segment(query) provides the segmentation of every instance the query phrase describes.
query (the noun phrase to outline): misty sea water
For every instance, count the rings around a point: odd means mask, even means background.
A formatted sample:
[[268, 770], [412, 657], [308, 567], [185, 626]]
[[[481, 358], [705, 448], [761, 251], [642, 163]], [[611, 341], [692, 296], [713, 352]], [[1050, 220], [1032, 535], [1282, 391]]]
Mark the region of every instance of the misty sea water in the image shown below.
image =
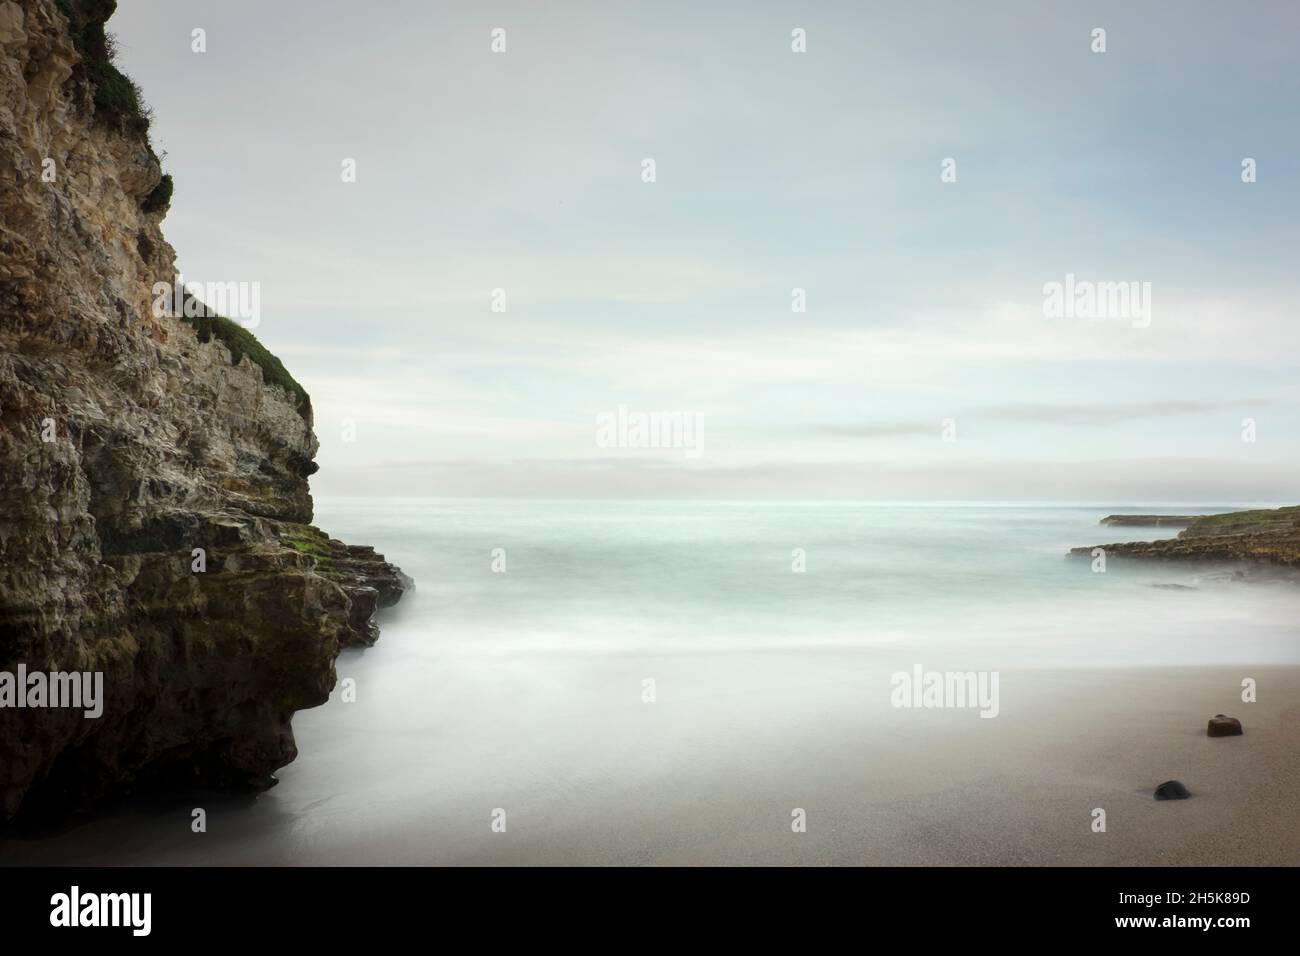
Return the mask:
[[[1178, 529], [1101, 527], [1105, 513], [1215, 513], [1233, 505], [1018, 505], [318, 498], [315, 523], [345, 541], [371, 544], [415, 579], [417, 589], [381, 617], [382, 635], [374, 648], [346, 650], [337, 661], [340, 684], [327, 704], [294, 716], [300, 758], [280, 772], [280, 785], [254, 800], [202, 794], [185, 803], [131, 804], [40, 840], [0, 840], [0, 858], [16, 862], [159, 863], [439, 863], [513, 861], [644, 862], [678, 849], [705, 852], [719, 830], [736, 829], [729, 846], [764, 846], [743, 834], [751, 822], [736, 789], [755, 801], [754, 820], [788, 813], [812, 778], [837, 772], [845, 747], [872, 740], [862, 728], [889, 720], [890, 673], [920, 665], [930, 670], [1114, 669], [1119, 682], [1135, 668], [1300, 664], [1300, 589], [1292, 582], [1242, 582], [1194, 565], [1109, 563], [1105, 574], [1065, 554], [1070, 547], [1174, 535]], [[855, 796], [880, 801], [909, 778], [924, 793], [913, 748], [928, 747], [953, 766], [977, 752], [967, 736], [1026, 730], [1015, 683], [1004, 681], [1001, 720], [896, 725], [875, 758], [860, 758]], [[493, 841], [488, 816], [508, 811], [513, 842]], [[207, 833], [190, 832], [190, 802], [207, 810]], [[872, 818], [860, 804], [838, 809], [854, 827]], [[715, 814], [695, 832], [680, 824], [705, 812]], [[853, 853], [842, 841], [823, 844], [826, 853]]]
[[1174, 536], [1179, 529], [1099, 527], [1099, 518], [1108, 513], [1217, 513], [1242, 505], [1172, 506], [893, 504], [856, 503], [378, 499], [319, 499], [317, 523], [345, 540], [372, 542], [418, 582], [384, 633], [417, 625], [433, 647], [464, 654], [722, 653], [742, 650], [848, 648], [911, 661], [931, 647], [955, 667], [1295, 663], [1300, 657], [1293, 629], [1300, 592], [1282, 583], [1241, 586], [1203, 568], [1176, 564], [1108, 562], [1106, 573], [1094, 573], [1091, 561], [1064, 557], [1071, 547]]

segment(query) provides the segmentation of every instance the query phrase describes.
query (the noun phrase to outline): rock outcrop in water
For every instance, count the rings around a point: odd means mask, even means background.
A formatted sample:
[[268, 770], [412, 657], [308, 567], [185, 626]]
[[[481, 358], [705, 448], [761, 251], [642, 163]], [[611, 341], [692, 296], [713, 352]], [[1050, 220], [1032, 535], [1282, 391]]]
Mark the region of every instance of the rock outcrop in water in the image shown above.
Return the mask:
[[409, 581], [370, 548], [345, 546], [313, 527], [308, 481], [317, 447], [307, 394], [248, 333], [223, 319], [198, 322], [152, 314], [152, 287], [175, 277], [175, 254], [159, 230], [172, 190], [147, 139], [147, 118], [133, 85], [113, 67], [104, 28], [116, 0], [0, 0], [0, 671], [103, 672], [103, 715], [89, 720], [79, 708], [0, 708], [0, 820], [28, 810], [82, 805], [142, 778], [175, 778], [202, 785], [261, 786], [296, 754], [290, 721], [294, 711], [325, 703], [335, 681], [335, 659], [341, 646], [374, 642], [376, 609], [396, 602]]
[[1196, 520], [1196, 516], [1162, 515], [1110, 515], [1101, 519], [1099, 523], [1103, 525], [1112, 526], [1143, 527], [1186, 527]]
[[[1248, 568], [1300, 569], [1300, 505], [1278, 509], [1251, 510], [1198, 517], [1176, 536], [1168, 539], [1146, 542], [1130, 542], [1101, 545], [1108, 557], [1160, 559], [1244, 564]], [[1073, 548], [1070, 554], [1085, 557], [1091, 555], [1092, 547]]]

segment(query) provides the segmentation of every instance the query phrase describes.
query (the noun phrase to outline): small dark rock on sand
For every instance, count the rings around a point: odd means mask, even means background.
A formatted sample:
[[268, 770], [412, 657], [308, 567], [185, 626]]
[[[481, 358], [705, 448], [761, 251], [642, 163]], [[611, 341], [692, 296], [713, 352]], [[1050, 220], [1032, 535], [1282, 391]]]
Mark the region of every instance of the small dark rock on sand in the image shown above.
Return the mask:
[[1190, 798], [1191, 794], [1183, 784], [1176, 780], [1171, 780], [1163, 783], [1156, 788], [1154, 794], [1155, 800], [1178, 800]]
[[1207, 730], [1207, 737], [1220, 737], [1242, 735], [1243, 731], [1240, 721], [1236, 718], [1221, 714], [1217, 714], [1208, 721]]

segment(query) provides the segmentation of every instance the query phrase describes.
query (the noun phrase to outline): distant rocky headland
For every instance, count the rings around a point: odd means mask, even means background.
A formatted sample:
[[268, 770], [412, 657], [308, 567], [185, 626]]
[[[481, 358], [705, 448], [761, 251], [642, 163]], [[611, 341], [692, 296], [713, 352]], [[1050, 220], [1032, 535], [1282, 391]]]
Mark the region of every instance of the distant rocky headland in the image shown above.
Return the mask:
[[1127, 515], [1118, 514], [1106, 516], [1099, 521], [1101, 525], [1128, 527], [1186, 527], [1196, 520], [1197, 516], [1167, 515]]
[[[345, 545], [315, 527], [308, 483], [318, 446], [308, 394], [246, 328], [220, 317], [159, 316], [151, 306], [151, 288], [174, 280], [176, 255], [159, 228], [173, 193], [148, 138], [149, 115], [134, 84], [116, 69], [104, 27], [116, 0], [0, 0], [0, 708], [0, 821], [37, 808], [82, 806], [144, 780], [259, 788], [296, 755], [291, 716], [329, 699], [340, 647], [374, 642], [376, 610], [397, 601], [411, 582], [370, 548]], [[102, 714], [89, 719], [80, 708], [53, 706], [55, 686], [15, 688], [13, 674], [102, 675]]]
[[[1086, 557], [1097, 547], [1103, 548], [1108, 558], [1114, 557], [1231, 563], [1241, 563], [1247, 567], [1300, 569], [1300, 505], [1285, 508], [1251, 510], [1196, 517], [1170, 516], [1180, 522], [1187, 521], [1186, 527], [1174, 537], [1157, 541], [1128, 542], [1073, 548], [1070, 554]], [[1149, 519], [1141, 523], [1149, 525], [1156, 516], [1111, 516], [1118, 518], [1140, 517]], [[1131, 521], [1112, 522], [1104, 518], [1102, 523], [1135, 524]]]

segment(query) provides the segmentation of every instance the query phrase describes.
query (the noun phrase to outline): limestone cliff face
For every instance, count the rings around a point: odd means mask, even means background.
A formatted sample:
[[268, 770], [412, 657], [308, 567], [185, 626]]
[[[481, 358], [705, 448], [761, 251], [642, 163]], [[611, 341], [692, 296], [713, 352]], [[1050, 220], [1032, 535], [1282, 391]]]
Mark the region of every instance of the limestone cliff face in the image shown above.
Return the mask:
[[[105, 709], [97, 720], [70, 708], [0, 709], [0, 819], [40, 805], [85, 803], [143, 776], [164, 776], [217, 785], [260, 784], [297, 754], [289, 722], [294, 711], [324, 703], [335, 681], [334, 661], [341, 645], [374, 642], [376, 607], [396, 602], [407, 580], [368, 548], [348, 548], [313, 528], [308, 479], [317, 447], [307, 397], [269, 382], [247, 354], [236, 363], [219, 337], [204, 342], [183, 319], [152, 315], [152, 287], [173, 280], [175, 254], [159, 230], [168, 199], [143, 125], [103, 94], [102, 32], [115, 0], [0, 0], [0, 671], [102, 671]], [[195, 548], [206, 552], [206, 571], [193, 571]]]

